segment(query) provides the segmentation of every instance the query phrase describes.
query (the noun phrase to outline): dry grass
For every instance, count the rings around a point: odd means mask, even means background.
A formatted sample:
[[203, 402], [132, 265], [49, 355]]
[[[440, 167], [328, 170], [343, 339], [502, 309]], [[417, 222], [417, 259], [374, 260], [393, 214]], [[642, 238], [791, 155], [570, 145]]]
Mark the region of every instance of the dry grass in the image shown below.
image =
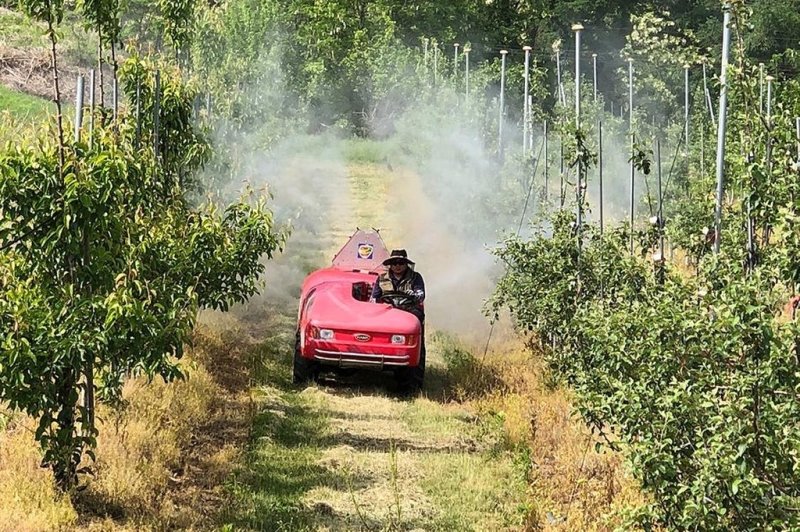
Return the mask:
[[0, 420], [5, 420], [7, 424], [0, 434], [0, 531], [27, 531], [50, 530], [73, 525], [77, 519], [77, 515], [68, 497], [58, 495], [51, 472], [40, 467], [41, 453], [33, 441], [33, 432], [35, 425], [27, 418], [0, 411]]
[[50, 471], [40, 467], [41, 453], [33, 438], [34, 420], [18, 415], [4, 418], [7, 426], [0, 433], [0, 530], [54, 530], [78, 528], [88, 530], [208, 529], [212, 527], [219, 512], [225, 505], [224, 484], [237, 464], [252, 421], [253, 411], [246, 378], [250, 345], [232, 332], [222, 334], [202, 325], [196, 334], [197, 346], [186, 358], [187, 380], [170, 384], [138, 378], [129, 380], [124, 386], [122, 406], [114, 409], [104, 405], [98, 409], [99, 435], [94, 477], [84, 479], [85, 487], [68, 497], [58, 496]]
[[104, 420], [99, 428], [97, 471], [96, 478], [79, 500], [86, 514], [131, 520], [141, 525], [152, 523], [154, 518], [165, 525], [184, 527], [197, 525], [203, 516], [196, 515], [193, 508], [180, 505], [171, 492], [171, 487], [183, 484], [193, 472], [188, 469], [188, 452], [195, 443], [194, 432], [216, 413], [215, 399], [221, 395], [221, 389], [202, 366], [195, 366], [187, 380], [170, 385], [159, 382], [149, 384], [141, 379], [129, 381], [124, 388], [125, 406], [115, 411], [104, 407], [98, 415]]
[[646, 502], [636, 482], [627, 472], [621, 454], [602, 449], [599, 453], [594, 446], [599, 441], [574, 413], [570, 394], [563, 389], [550, 387], [541, 361], [517, 340], [507, 340], [496, 345], [483, 363], [465, 355], [461, 364], [462, 375], [455, 385], [455, 395], [471, 407], [483, 418], [494, 417], [502, 426], [505, 446], [522, 450], [527, 459], [530, 508], [526, 530], [566, 529], [571, 530], [612, 530], [621, 525], [623, 510], [642, 505]]

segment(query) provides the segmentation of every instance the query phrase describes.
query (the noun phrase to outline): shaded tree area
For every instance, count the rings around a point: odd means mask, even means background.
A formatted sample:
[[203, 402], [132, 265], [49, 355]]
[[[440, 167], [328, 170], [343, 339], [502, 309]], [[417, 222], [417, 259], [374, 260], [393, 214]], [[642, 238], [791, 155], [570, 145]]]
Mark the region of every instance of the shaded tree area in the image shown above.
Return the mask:
[[[620, 54], [633, 27], [632, 17], [654, 12], [676, 22], [664, 31], [686, 38], [708, 59], [718, 58], [721, 38], [722, 2], [718, 0], [567, 0], [497, 0], [490, 2], [471, 0], [438, 1], [408, 0], [208, 0], [204, 2], [119, 0], [123, 40], [135, 39], [141, 52], [174, 48], [162, 11], [184, 10], [187, 27], [194, 24], [193, 47], [180, 50], [182, 58], [199, 72], [210, 93], [237, 91], [243, 95], [221, 103], [217, 110], [238, 123], [262, 123], [277, 113], [304, 117], [311, 132], [346, 122], [356, 134], [369, 135], [386, 131], [385, 119], [418, 95], [422, 67], [430, 77], [435, 53], [443, 75], [453, 71], [454, 43], [469, 44], [474, 68], [498, 61], [500, 49], [509, 49], [513, 62], [521, 62], [522, 46], [531, 45], [534, 63], [545, 69], [550, 94], [554, 94], [553, 44], [559, 41], [564, 65], [570, 69], [573, 55], [571, 26], [578, 21], [585, 26], [584, 43], [586, 54], [597, 53], [600, 70], [599, 82], [608, 101], [625, 101], [624, 57]], [[800, 0], [753, 0], [744, 4], [752, 11], [751, 26], [743, 37], [746, 52], [756, 60], [771, 64], [772, 71], [794, 76], [798, 68], [793, 47], [800, 42]], [[272, 86], [272, 106], [253, 106], [251, 88], [266, 84]], [[429, 64], [423, 64], [422, 52], [427, 48]]]

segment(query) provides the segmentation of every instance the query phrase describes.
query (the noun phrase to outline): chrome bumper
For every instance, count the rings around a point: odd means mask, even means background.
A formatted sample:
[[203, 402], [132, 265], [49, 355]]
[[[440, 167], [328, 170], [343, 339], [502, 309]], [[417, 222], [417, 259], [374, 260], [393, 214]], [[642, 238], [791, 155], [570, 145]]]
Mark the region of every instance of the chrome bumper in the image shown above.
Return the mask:
[[381, 368], [386, 366], [397, 367], [409, 366], [410, 357], [408, 355], [394, 356], [385, 355], [316, 350], [314, 358], [322, 363], [336, 365], [340, 367], [358, 367]]

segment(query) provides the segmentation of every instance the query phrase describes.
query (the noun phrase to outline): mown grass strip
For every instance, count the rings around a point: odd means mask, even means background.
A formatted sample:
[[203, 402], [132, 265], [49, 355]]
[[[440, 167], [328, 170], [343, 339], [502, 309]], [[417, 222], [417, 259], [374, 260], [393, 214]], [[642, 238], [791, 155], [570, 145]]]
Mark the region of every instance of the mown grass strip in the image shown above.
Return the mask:
[[242, 529], [288, 531], [310, 530], [313, 520], [313, 509], [305, 507], [299, 502], [304, 494], [315, 486], [336, 480], [328, 478], [332, 473], [318, 464], [322, 443], [326, 437], [327, 422], [323, 412], [300, 394], [282, 393], [276, 396], [264, 395], [264, 409], [254, 420], [252, 444], [244, 468], [235, 475], [229, 486], [236, 503], [234, 509], [223, 519], [230, 529]]
[[54, 112], [55, 108], [53, 104], [47, 100], [18, 91], [13, 90], [1, 85], [0, 86], [0, 112], [8, 112], [16, 119], [21, 121], [46, 118], [48, 114]]
[[316, 486], [334, 482], [343, 483], [346, 479], [334, 479], [331, 472], [318, 464], [321, 453], [329, 438], [328, 421], [324, 408], [312, 396], [298, 392], [291, 383], [291, 330], [286, 323], [280, 323], [255, 353], [256, 363], [253, 373], [260, 385], [254, 392], [260, 410], [254, 420], [249, 448], [239, 469], [228, 482], [228, 490], [234, 505], [222, 514], [222, 530], [250, 530], [297, 531], [312, 530], [314, 509], [301, 504], [302, 496]]

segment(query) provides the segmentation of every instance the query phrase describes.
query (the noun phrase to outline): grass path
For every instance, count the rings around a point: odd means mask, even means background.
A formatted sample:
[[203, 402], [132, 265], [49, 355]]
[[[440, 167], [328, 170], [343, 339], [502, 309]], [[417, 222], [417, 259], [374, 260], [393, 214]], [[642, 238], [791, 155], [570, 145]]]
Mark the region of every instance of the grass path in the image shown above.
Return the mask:
[[[450, 376], [444, 358], [445, 345], [430, 340], [426, 389], [420, 396], [409, 398], [396, 394], [391, 376], [365, 372], [338, 381], [331, 378], [300, 390], [290, 385], [290, 343], [293, 321], [286, 319], [279, 331], [272, 329], [273, 339], [262, 346], [263, 382], [256, 392], [259, 408], [245, 465], [228, 484], [235, 503], [223, 516], [224, 527], [233, 530], [309, 530], [320, 531], [379, 530], [490, 530], [519, 529], [525, 517], [526, 480], [517, 456], [502, 445], [502, 427], [490, 420], [483, 420], [458, 403], [449, 401]], [[338, 209], [330, 227], [319, 236], [324, 242], [331, 233], [339, 235], [355, 227], [386, 227], [385, 238], [399, 227], [387, 200], [394, 174], [378, 163], [349, 164], [346, 183], [351, 197], [347, 209]]]
[[273, 530], [498, 530], [519, 528], [524, 517], [525, 479], [512, 453], [503, 449], [500, 427], [481, 420], [471, 412], [446, 400], [447, 376], [439, 345], [434, 342], [429, 350], [431, 357], [428, 393], [412, 399], [393, 394], [391, 378], [373, 374], [361, 374], [345, 380], [329, 380], [298, 390], [289, 385], [289, 358], [276, 352], [265, 352], [273, 382], [258, 388], [259, 410], [245, 467], [229, 485], [238, 504], [224, 518], [232, 529]]

